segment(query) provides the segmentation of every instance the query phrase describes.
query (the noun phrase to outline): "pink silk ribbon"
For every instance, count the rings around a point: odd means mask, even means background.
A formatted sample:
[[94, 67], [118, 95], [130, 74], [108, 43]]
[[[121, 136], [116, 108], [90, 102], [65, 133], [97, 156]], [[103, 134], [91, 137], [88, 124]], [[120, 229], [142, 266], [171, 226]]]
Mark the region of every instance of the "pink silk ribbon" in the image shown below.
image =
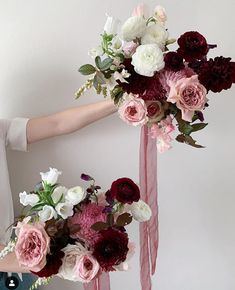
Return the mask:
[[142, 290], [151, 290], [152, 288], [151, 275], [155, 274], [158, 248], [158, 204], [157, 181], [157, 156], [156, 139], [152, 139], [150, 135], [149, 129], [146, 125], [141, 128], [140, 153], [140, 168], [139, 172], [140, 182], [141, 199], [147, 203], [150, 207], [152, 211], [152, 217], [148, 222], [140, 223], [140, 268], [141, 284]]
[[99, 277], [94, 280], [93, 279], [90, 283], [84, 284], [83, 283], [84, 290], [110, 290], [110, 278], [109, 273], [103, 272]]

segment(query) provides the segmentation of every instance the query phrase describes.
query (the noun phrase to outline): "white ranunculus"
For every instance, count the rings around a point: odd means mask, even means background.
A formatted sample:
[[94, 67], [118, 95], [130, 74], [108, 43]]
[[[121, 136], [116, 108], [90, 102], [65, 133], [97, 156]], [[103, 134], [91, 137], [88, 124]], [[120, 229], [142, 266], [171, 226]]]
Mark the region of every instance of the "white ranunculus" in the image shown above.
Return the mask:
[[63, 173], [59, 171], [55, 168], [50, 168], [50, 170], [49, 171], [44, 173], [42, 171], [40, 174], [43, 181], [48, 184], [52, 185], [56, 184], [59, 176], [60, 175]]
[[53, 218], [57, 219], [57, 214], [55, 210], [52, 206], [46, 205], [44, 205], [42, 210], [38, 212], [39, 218], [41, 222], [45, 222], [52, 219]]
[[158, 23], [148, 26], [145, 32], [145, 33], [141, 39], [141, 43], [144, 44], [157, 44], [161, 49], [161, 50], [165, 51], [165, 46], [169, 36], [169, 34], [167, 31], [161, 24]]
[[78, 204], [86, 198], [86, 192], [82, 187], [78, 186], [71, 188], [67, 191], [66, 197], [65, 195], [65, 200], [69, 203], [73, 205], [77, 205]]
[[117, 34], [118, 27], [120, 23], [120, 21], [112, 17], [108, 16], [107, 15], [107, 19], [104, 27], [104, 31], [109, 35], [113, 35]]
[[19, 193], [20, 201], [21, 204], [25, 206], [29, 206], [28, 205], [32, 206], [36, 205], [39, 201], [39, 196], [36, 194], [27, 194], [24, 190], [24, 192]]
[[164, 68], [165, 65], [164, 60], [163, 53], [159, 47], [155, 44], [147, 44], [143, 45], [140, 45], [135, 52], [132, 57], [132, 65], [133, 65], [136, 72], [141, 75], [150, 77], [153, 76], [156, 71], [159, 71]]
[[63, 219], [67, 219], [68, 217], [72, 216], [74, 212], [73, 209], [73, 205], [70, 203], [65, 202], [63, 203], [58, 203], [55, 208], [57, 212]]
[[127, 41], [131, 41], [136, 39], [137, 38], [141, 38], [144, 34], [146, 27], [146, 22], [142, 16], [133, 16], [129, 18], [128, 18], [126, 22], [123, 24], [122, 29], [122, 35], [124, 40]]
[[66, 187], [62, 186], [58, 186], [58, 188], [57, 186], [51, 195], [52, 199], [55, 204], [59, 202], [59, 201], [63, 202], [65, 200], [65, 196], [68, 190]]
[[151, 217], [152, 213], [151, 209], [148, 204], [141, 200], [137, 201], [139, 202], [135, 202], [130, 205], [129, 208], [134, 219], [139, 222], [143, 222], [148, 221]]

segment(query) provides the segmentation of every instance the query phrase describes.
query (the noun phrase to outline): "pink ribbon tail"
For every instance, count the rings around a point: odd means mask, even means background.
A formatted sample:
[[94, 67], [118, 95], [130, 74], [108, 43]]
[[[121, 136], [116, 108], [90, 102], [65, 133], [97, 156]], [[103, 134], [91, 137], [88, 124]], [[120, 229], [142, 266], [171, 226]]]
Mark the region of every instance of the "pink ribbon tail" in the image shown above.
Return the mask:
[[99, 277], [94, 280], [93, 279], [90, 283], [84, 284], [83, 283], [84, 290], [110, 290], [110, 278], [109, 273], [103, 272]]
[[141, 199], [147, 203], [150, 207], [152, 211], [152, 215], [151, 219], [147, 222], [140, 224], [140, 252], [141, 282], [142, 290], [152, 290], [151, 275], [155, 274], [158, 248], [158, 207], [157, 184], [157, 156], [156, 139], [152, 139], [149, 133], [149, 129], [147, 126], [143, 126], [141, 130], [140, 153], [140, 183]]

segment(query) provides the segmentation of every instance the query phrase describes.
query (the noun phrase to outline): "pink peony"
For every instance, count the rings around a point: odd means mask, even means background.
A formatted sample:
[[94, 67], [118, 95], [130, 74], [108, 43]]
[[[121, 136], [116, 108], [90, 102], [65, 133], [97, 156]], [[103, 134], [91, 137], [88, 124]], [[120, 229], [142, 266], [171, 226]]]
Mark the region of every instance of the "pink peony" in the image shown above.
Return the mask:
[[119, 114], [121, 119], [127, 123], [131, 124], [135, 126], [142, 125], [146, 124], [147, 120], [147, 109], [145, 103], [142, 99], [135, 96], [131, 94], [127, 95], [126, 95], [125, 99], [121, 106], [119, 108]]
[[26, 224], [22, 223], [17, 226], [18, 234], [18, 238], [15, 249], [16, 256], [20, 265], [29, 269], [32, 271], [37, 272], [44, 268], [46, 264], [46, 257], [49, 250], [50, 243], [50, 239], [45, 230], [43, 224], [39, 223], [31, 224]]
[[91, 204], [83, 205], [81, 211], [83, 212], [79, 212], [69, 219], [69, 223], [72, 225], [80, 225], [81, 229], [76, 233], [70, 236], [73, 238], [78, 238], [87, 242], [88, 244], [93, 245], [99, 237], [99, 233], [91, 228], [91, 226], [97, 222], [105, 222], [106, 220], [106, 215], [107, 214], [103, 213], [104, 208], [103, 206], [99, 206], [95, 203], [89, 203]]
[[168, 101], [172, 103], [176, 103], [176, 106], [181, 110], [182, 114], [182, 119], [186, 121], [191, 122], [195, 111], [199, 111], [203, 110], [207, 101], [206, 94], [207, 96], [207, 91], [205, 87], [199, 83], [197, 74], [193, 76], [189, 78], [183, 78], [179, 80], [175, 83], [172, 83], [170, 90], [169, 96], [167, 100]]
[[99, 264], [95, 258], [88, 252], [85, 254], [77, 257], [76, 262], [74, 269], [74, 272], [77, 277], [78, 277], [78, 281], [82, 282], [83, 283], [87, 283], [94, 279], [98, 273], [100, 268], [99, 265]]

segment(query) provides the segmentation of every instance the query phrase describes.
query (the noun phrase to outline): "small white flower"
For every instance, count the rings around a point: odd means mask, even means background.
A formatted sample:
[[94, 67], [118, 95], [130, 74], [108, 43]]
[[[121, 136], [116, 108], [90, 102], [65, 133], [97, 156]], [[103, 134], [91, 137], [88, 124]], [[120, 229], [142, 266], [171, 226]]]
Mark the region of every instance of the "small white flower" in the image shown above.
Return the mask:
[[140, 45], [135, 52], [132, 57], [132, 65], [133, 65], [136, 72], [141, 75], [145, 76], [152, 77], [156, 71], [159, 71], [164, 68], [165, 62], [164, 64], [164, 59], [162, 50], [155, 44], [146, 44], [144, 45]]
[[135, 202], [130, 205], [129, 208], [131, 212], [134, 219], [139, 222], [143, 222], [147, 221], [151, 218], [152, 214], [151, 208], [150, 208], [148, 204], [141, 200], [137, 201], [139, 202]]
[[52, 206], [46, 205], [45, 205], [42, 210], [38, 212], [39, 218], [41, 222], [45, 222], [52, 219], [53, 218], [57, 219], [57, 214], [55, 210]]
[[90, 49], [88, 53], [88, 55], [94, 59], [98, 56], [101, 56], [103, 54], [103, 50], [101, 46], [98, 46], [98, 47]]
[[137, 38], [141, 38], [144, 34], [146, 27], [146, 22], [142, 16], [133, 16], [129, 18], [128, 18], [126, 22], [123, 24], [122, 29], [122, 35], [124, 40], [127, 41], [131, 41], [136, 39]]
[[161, 24], [157, 23], [152, 25], [151, 25], [148, 27], [147, 28], [144, 35], [141, 39], [141, 43], [144, 44], [157, 44], [163, 51], [165, 50], [165, 46], [169, 36], [169, 34], [167, 31]]
[[21, 204], [25, 206], [29, 206], [28, 205], [32, 206], [36, 205], [39, 201], [39, 196], [36, 194], [27, 194], [24, 190], [24, 192], [19, 193], [20, 201]]
[[67, 192], [66, 196], [65, 197], [66, 202], [67, 202], [73, 205], [77, 205], [78, 204], [85, 199], [86, 195], [86, 194], [85, 190], [81, 187], [79, 186], [75, 186], [77, 187], [70, 188]]
[[66, 203], [60, 203], [55, 207], [57, 208], [55, 208], [57, 212], [63, 219], [67, 219], [68, 217], [72, 216], [74, 212], [73, 209], [73, 205], [69, 203], [65, 202]]
[[104, 27], [104, 31], [109, 35], [113, 35], [117, 34], [118, 27], [120, 23], [120, 20], [118, 20], [112, 17], [108, 16], [107, 15], [107, 19]]
[[64, 201], [65, 194], [67, 193], [68, 189], [66, 187], [62, 186], [58, 186], [58, 188], [57, 186], [51, 195], [52, 199], [55, 204], [59, 202], [60, 201]]
[[43, 181], [48, 184], [52, 185], [56, 184], [59, 176], [60, 175], [63, 173], [59, 171], [55, 168], [50, 168], [50, 171], [43, 173], [42, 171], [40, 174]]
[[112, 44], [111, 49], [115, 52], [117, 53], [122, 51], [122, 47], [123, 43], [121, 39], [117, 36], [115, 36], [112, 41]]

